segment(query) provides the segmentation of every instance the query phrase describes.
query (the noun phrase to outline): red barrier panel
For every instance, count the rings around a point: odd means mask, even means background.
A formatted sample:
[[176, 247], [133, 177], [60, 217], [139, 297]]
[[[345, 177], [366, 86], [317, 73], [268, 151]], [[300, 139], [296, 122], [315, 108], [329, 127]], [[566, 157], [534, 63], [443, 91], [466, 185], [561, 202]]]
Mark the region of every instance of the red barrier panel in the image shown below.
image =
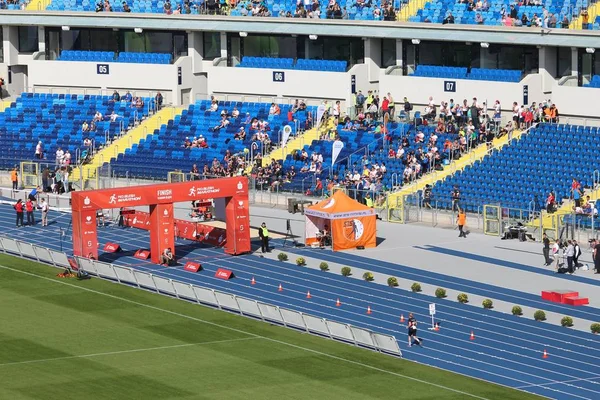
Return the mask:
[[202, 267], [200, 263], [192, 262], [187, 262], [184, 267], [184, 270], [191, 272], [197, 272], [202, 269]]
[[119, 244], [110, 242], [107, 242], [104, 247], [103, 249], [104, 251], [109, 253], [113, 253], [121, 251], [121, 248]]
[[[226, 229], [216, 227], [201, 223], [178, 219], [174, 219], [175, 231], [175, 236], [186, 239], [202, 242], [217, 247], [223, 247], [227, 241], [227, 233]], [[138, 211], [134, 214], [124, 216], [124, 225], [146, 230], [150, 230], [150, 224], [149, 213]]]
[[233, 276], [233, 272], [229, 270], [221, 268], [219, 268], [216, 272], [215, 277], [221, 279], [228, 280], [232, 278]]
[[135, 252], [134, 257], [139, 259], [146, 260], [149, 258], [150, 258], [150, 251], [148, 250], [141, 249]]

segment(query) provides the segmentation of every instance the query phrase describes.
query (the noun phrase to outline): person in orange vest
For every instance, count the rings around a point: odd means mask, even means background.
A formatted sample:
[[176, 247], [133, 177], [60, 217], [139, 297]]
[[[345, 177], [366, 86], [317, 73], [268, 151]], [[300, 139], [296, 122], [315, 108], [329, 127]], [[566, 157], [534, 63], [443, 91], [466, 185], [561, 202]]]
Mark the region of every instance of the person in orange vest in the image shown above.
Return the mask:
[[15, 167], [11, 172], [12, 189], [14, 190], [18, 190], [18, 176], [17, 167]]
[[28, 199], [25, 204], [25, 208], [27, 215], [27, 224], [31, 226], [35, 225], [34, 212], [34, 207], [33, 202], [29, 199]]
[[24, 205], [21, 199], [20, 198], [14, 206], [14, 208], [16, 212], [16, 226], [19, 227], [24, 225], [23, 221], [24, 213], [23, 215], [24, 209]]
[[460, 233], [459, 232], [459, 237], [461, 237], [466, 238], [467, 236], [465, 230], [464, 232], [464, 227], [466, 224], [466, 214], [464, 210], [465, 209], [461, 209], [458, 214], [457, 221], [458, 228]]

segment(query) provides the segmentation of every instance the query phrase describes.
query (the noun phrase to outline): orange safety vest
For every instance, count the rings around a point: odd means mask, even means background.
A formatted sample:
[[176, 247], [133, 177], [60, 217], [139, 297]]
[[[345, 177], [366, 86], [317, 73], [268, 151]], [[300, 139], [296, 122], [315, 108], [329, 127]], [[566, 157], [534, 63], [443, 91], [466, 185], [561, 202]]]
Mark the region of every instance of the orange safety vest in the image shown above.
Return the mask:
[[12, 172], [11, 170], [11, 181], [13, 182], [18, 181], [18, 176], [17, 171], [13, 170]]
[[464, 213], [460, 213], [458, 216], [458, 225], [460, 225], [464, 226], [466, 223], [466, 214]]

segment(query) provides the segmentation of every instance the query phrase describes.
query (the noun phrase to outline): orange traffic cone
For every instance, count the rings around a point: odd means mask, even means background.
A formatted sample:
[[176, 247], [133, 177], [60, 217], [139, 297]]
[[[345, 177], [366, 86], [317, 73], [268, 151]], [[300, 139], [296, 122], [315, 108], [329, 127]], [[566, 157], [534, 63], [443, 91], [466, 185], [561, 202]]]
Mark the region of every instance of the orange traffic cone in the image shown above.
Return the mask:
[[255, 285], [256, 283], [255, 279], [253, 276], [251, 280], [251, 285]]
[[283, 291], [282, 283], [281, 285], [280, 283], [278, 290], [279, 291], [281, 291], [279, 292]]
[[339, 297], [336, 302], [336, 306], [339, 307], [341, 306], [341, 301], [340, 303]]
[[404, 323], [405, 321], [405, 319], [403, 315], [401, 315], [400, 320], [401, 323]]
[[307, 297], [307, 299], [311, 299], [311, 296], [310, 291], [307, 291], [306, 299]]
[[367, 309], [367, 314], [371, 314], [372, 313], [371, 308], [369, 305]]
[[546, 359], [548, 358], [548, 354], [546, 350], [546, 348], [545, 350], [544, 348], [543, 357], [541, 358]]
[[439, 324], [437, 321], [434, 325], [434, 329], [435, 331], [439, 331], [440, 329]]
[[470, 340], [475, 340], [475, 336], [473, 331], [471, 331]]

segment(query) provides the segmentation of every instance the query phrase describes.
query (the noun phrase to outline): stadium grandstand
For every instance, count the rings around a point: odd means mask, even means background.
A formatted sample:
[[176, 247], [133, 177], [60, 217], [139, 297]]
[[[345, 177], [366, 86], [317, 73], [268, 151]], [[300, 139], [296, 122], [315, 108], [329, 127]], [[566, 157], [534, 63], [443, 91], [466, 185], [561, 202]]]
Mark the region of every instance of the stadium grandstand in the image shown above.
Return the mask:
[[[396, 398], [398, 386], [411, 398], [552, 399], [599, 399], [598, 375], [593, 372], [600, 352], [600, 298], [596, 298], [600, 269], [600, 163], [597, 158], [600, 142], [600, 17], [596, 0], [252, 0], [0, 0], [0, 299], [7, 308], [6, 323], [0, 327], [0, 368], [8, 379], [0, 387], [0, 398], [21, 399], [168, 397], [177, 398]], [[81, 374], [80, 382], [54, 386], [70, 370]], [[204, 378], [189, 382], [192, 369]], [[34, 370], [40, 382], [29, 381]]]

